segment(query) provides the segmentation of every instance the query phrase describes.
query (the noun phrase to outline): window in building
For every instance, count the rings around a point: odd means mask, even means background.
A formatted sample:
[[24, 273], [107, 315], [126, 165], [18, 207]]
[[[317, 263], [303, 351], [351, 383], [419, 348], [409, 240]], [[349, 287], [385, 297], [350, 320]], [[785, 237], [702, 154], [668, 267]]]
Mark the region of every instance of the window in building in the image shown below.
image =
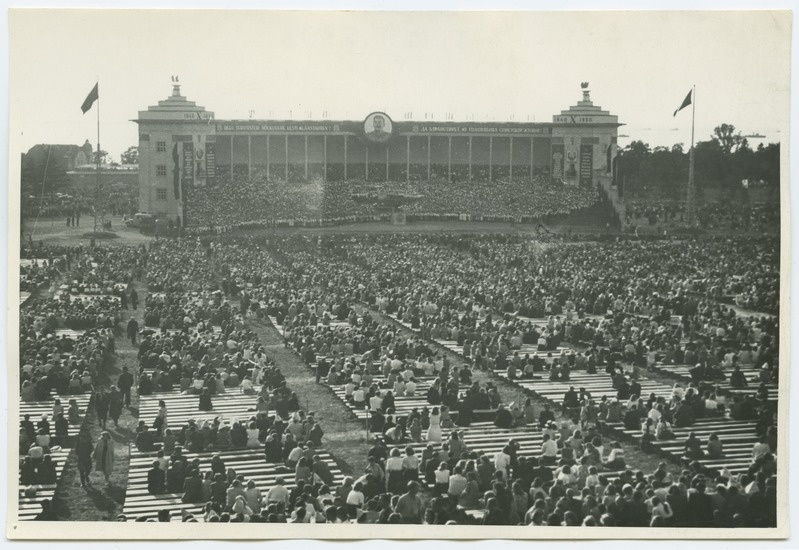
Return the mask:
[[162, 201], [166, 201], [167, 199], [167, 190], [163, 188], [159, 188], [156, 190], [157, 194], [157, 200]]
[[158, 165], [157, 164], [156, 169], [157, 176], [166, 176], [166, 165]]
[[156, 148], [157, 152], [165, 152], [166, 150], [166, 142], [164, 141], [157, 141], [157, 146]]

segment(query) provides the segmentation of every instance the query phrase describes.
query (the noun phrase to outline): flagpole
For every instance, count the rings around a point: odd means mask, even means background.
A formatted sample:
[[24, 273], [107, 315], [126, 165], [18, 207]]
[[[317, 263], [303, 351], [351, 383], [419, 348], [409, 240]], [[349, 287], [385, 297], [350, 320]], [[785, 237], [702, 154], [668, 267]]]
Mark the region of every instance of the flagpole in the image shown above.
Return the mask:
[[101, 156], [100, 151], [101, 151], [100, 140], [100, 110], [99, 87], [99, 78], [99, 76], [96, 84], [98, 89], [97, 102], [97, 147], [96, 170], [96, 178], [94, 200], [94, 226], [92, 242], [94, 242], [97, 232], [98, 198], [100, 182]]
[[691, 146], [689, 158], [689, 173], [687, 195], [687, 220], [689, 225], [693, 225], [695, 216], [695, 193], [694, 170], [694, 163], [695, 153], [694, 149], [695, 129], [695, 113], [696, 101], [695, 84], [692, 91], [692, 117], [691, 140]]

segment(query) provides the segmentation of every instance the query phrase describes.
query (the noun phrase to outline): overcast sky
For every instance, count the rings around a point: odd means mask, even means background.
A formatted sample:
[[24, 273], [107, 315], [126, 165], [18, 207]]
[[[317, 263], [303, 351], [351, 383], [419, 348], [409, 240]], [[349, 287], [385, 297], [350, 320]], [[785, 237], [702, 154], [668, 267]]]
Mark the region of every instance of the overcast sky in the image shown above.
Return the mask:
[[382, 110], [398, 121], [411, 111], [414, 119], [445, 120], [449, 112], [455, 120], [551, 122], [552, 116], [580, 100], [580, 82], [589, 81], [593, 101], [620, 117], [622, 145], [639, 138], [654, 146], [690, 141], [690, 108], [673, 118], [672, 114], [694, 83], [697, 88], [696, 139], [707, 139], [716, 125], [728, 121], [745, 134], [764, 133], [767, 141], [780, 141], [780, 130], [787, 131], [789, 100], [790, 15], [775, 12], [414, 13], [171, 11], [30, 11], [11, 13], [10, 113], [12, 138], [23, 152], [36, 143], [80, 143], [97, 140], [95, 111], [82, 115], [80, 105], [99, 77], [102, 147], [116, 157], [126, 148], [137, 143], [136, 113], [171, 94], [170, 75], [179, 75], [184, 95], [216, 113], [216, 118], [265, 118], [323, 119], [362, 119], [371, 111]]

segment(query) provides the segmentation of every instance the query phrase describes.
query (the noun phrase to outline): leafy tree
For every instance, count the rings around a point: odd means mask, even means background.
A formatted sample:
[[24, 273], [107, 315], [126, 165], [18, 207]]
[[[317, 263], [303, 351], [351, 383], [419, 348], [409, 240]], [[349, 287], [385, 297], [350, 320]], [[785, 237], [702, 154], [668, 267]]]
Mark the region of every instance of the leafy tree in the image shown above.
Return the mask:
[[[779, 197], [780, 168], [780, 144], [761, 145], [754, 151], [732, 124], [720, 124], [715, 130], [712, 139], [695, 143], [695, 183], [698, 197], [745, 201], [750, 200], [771, 200]], [[616, 180], [624, 189], [626, 193], [641, 198], [657, 199], [662, 198], [684, 200], [688, 178], [689, 155], [682, 143], [670, 147], [651, 147], [642, 141], [634, 141], [620, 152], [616, 160]], [[753, 186], [759, 190], [753, 193]], [[747, 186], [742, 185], [747, 179]]]
[[138, 146], [131, 146], [122, 153], [121, 158], [121, 163], [127, 165], [134, 164], [138, 164]]
[[24, 192], [38, 196], [51, 194], [68, 183], [67, 171], [72, 168], [76, 156], [80, 149], [77, 145], [39, 144], [34, 146], [21, 156], [21, 184]]
[[738, 150], [746, 140], [746, 139], [742, 137], [741, 132], [735, 133], [735, 126], [731, 124], [723, 123], [721, 125], [714, 128], [713, 139], [719, 143], [723, 152], [727, 155]]

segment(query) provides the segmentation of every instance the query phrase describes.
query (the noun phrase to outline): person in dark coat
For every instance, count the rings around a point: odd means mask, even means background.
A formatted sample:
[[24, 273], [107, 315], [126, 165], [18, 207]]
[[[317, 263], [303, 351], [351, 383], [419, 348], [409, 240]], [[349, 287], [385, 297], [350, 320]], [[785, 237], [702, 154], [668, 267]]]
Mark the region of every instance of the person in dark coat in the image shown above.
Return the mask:
[[494, 421], [494, 425], [498, 428], [504, 429], [508, 429], [512, 427], [513, 423], [513, 418], [510, 412], [504, 406], [500, 404], [498, 409], [497, 409]]
[[197, 503], [203, 501], [203, 483], [201, 478], [198, 474], [196, 470], [192, 470], [189, 475], [185, 480], [183, 489], [184, 493], [181, 499], [183, 503]]
[[148, 493], [152, 495], [157, 495], [165, 493], [165, 472], [160, 467], [159, 461], [157, 460], [152, 462], [152, 468], [148, 471], [147, 484]]
[[203, 390], [203, 392], [199, 399], [199, 411], [209, 411], [213, 410], [213, 407], [211, 398], [210, 389], [206, 387]]
[[131, 317], [127, 324], [126, 333], [131, 342], [132, 345], [136, 345], [136, 338], [138, 334], [139, 328], [139, 323], [135, 318]]
[[100, 427], [105, 429], [110, 405], [108, 397], [102, 389], [100, 389], [94, 393], [95, 405], [95, 409]]
[[690, 527], [712, 527], [714, 520], [714, 509], [712, 500], [710, 496], [706, 494], [706, 487], [704, 482], [698, 482], [696, 486], [688, 490], [687, 501], [687, 515]]
[[325, 484], [329, 486], [333, 484], [334, 479], [332, 474], [327, 463], [323, 461], [319, 455], [314, 455], [313, 460], [312, 469], [313, 473], [317, 475]]
[[109, 415], [117, 428], [119, 427], [118, 422], [122, 412], [123, 406], [123, 397], [116, 387], [112, 387], [111, 391], [108, 395], [109, 411]]
[[122, 371], [117, 381], [117, 386], [122, 394], [125, 407], [129, 407], [131, 402], [131, 389], [134, 382], [134, 379], [127, 366], [123, 366]]
[[283, 460], [283, 451], [281, 443], [276, 434], [273, 433], [268, 435], [265, 444], [265, 459], [267, 463], [281, 463]]

